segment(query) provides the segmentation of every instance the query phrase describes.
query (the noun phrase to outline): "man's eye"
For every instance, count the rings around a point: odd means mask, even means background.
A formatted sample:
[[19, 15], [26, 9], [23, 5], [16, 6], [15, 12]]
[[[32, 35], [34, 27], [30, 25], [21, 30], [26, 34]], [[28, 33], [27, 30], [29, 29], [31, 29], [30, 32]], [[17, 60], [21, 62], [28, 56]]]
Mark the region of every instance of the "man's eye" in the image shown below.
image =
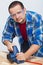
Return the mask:
[[10, 16], [15, 16], [17, 14], [14, 14]]
[[16, 14], [13, 14], [14, 17]]
[[18, 12], [16, 13], [18, 14], [22, 13], [20, 12], [22, 11]]

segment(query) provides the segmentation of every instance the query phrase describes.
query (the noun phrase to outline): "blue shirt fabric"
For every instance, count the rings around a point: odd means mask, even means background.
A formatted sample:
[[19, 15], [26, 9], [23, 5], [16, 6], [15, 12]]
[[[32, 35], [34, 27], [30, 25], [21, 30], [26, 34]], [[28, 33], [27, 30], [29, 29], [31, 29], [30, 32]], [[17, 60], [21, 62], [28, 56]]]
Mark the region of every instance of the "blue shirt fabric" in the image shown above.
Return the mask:
[[[27, 11], [26, 14], [26, 29], [28, 41], [28, 44], [30, 40], [31, 45], [34, 44], [41, 46], [40, 47], [38, 51], [33, 55], [38, 56], [39, 56], [43, 57], [43, 23], [42, 16], [39, 14], [35, 12], [31, 11]], [[7, 20], [6, 24], [3, 31], [2, 42], [4, 42], [4, 40], [10, 40], [8, 41], [12, 42], [14, 37], [17, 36], [20, 44], [23, 44], [24, 39], [23, 38], [20, 32], [20, 30], [17, 22], [14, 21], [10, 15]]]

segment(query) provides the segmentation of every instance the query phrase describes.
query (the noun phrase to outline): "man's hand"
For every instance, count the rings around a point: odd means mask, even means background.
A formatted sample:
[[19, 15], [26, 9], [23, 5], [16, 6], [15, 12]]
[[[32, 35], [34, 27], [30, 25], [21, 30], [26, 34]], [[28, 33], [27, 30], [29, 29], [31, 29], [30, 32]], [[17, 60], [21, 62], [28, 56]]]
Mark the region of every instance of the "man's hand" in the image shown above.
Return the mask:
[[9, 51], [13, 52], [11, 51], [13, 51], [13, 46], [15, 45], [7, 40], [5, 40], [4, 43], [7, 47]]
[[16, 59], [21, 60], [26, 60], [27, 59], [25, 55], [25, 53], [21, 52], [16, 54]]
[[8, 50], [12, 52], [13, 50], [13, 46], [15, 45], [11, 43], [7, 45]]
[[40, 47], [41, 46], [37, 45], [34, 44], [32, 45], [31, 46], [25, 53], [19, 52], [21, 53], [17, 53], [16, 58], [19, 60], [26, 60], [30, 58], [30, 56], [31, 56], [36, 52], [37, 52]]

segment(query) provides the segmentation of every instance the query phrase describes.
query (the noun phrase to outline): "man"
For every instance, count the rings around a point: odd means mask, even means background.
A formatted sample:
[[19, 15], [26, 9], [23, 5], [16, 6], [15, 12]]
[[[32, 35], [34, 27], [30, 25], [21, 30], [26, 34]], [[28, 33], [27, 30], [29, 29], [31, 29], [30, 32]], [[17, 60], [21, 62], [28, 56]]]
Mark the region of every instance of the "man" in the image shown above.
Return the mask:
[[3, 34], [2, 40], [3, 42], [7, 47], [9, 51], [13, 51], [12, 45], [13, 46], [12, 42], [14, 37], [17, 36], [21, 47], [21, 52], [16, 55], [16, 58], [19, 60], [25, 60], [29, 58], [29, 57], [33, 55], [36, 56], [43, 57], [43, 23], [41, 15], [38, 14], [34, 12], [30, 11], [26, 11], [26, 9], [22, 3], [18, 1], [15, 1], [13, 2], [9, 5], [8, 10], [10, 14], [10, 16], [8, 18], [7, 22], [4, 29]]

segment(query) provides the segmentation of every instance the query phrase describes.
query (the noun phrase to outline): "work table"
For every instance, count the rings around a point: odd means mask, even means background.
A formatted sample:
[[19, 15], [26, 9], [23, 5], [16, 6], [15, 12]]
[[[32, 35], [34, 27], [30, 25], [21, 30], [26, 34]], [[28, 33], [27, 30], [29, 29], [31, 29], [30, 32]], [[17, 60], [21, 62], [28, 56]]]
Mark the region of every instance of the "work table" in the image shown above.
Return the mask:
[[43, 58], [39, 57], [33, 57], [35, 56], [32, 57], [27, 61], [23, 63], [19, 64], [18, 64], [14, 62], [15, 63], [10, 63], [7, 59], [7, 52], [0, 52], [0, 65], [43, 65]]

